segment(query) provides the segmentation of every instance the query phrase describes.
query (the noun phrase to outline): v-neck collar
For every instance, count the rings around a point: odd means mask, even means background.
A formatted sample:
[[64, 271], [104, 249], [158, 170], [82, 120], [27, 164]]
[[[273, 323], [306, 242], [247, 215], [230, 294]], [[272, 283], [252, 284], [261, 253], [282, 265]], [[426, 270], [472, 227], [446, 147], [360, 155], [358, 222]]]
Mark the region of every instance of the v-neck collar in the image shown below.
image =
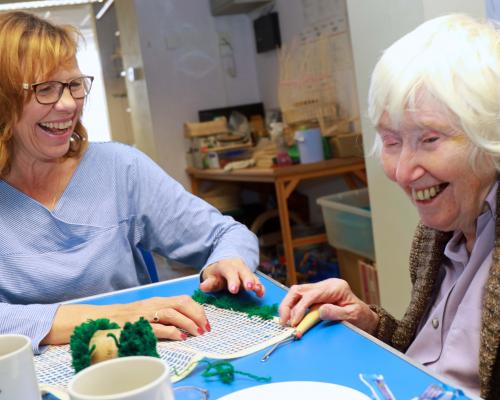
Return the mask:
[[82, 164], [86, 162], [91, 146], [90, 142], [82, 155], [71, 177], [52, 210], [47, 207], [43, 204], [15, 187], [3, 179], [0, 179], [0, 185], [2, 185], [13, 194], [14, 194], [42, 208], [54, 215], [62, 206], [64, 202], [66, 196], [69, 191], [74, 184], [75, 180], [77, 180], [79, 175], [82, 168]]

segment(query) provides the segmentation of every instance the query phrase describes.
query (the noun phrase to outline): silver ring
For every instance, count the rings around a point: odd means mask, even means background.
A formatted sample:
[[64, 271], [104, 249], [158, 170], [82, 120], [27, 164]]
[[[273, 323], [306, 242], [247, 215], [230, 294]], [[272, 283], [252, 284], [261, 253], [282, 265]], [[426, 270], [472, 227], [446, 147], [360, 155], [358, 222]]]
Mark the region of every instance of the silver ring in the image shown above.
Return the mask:
[[158, 323], [160, 322], [160, 318], [158, 314], [158, 312], [157, 310], [154, 314], [153, 319], [152, 317], [152, 322], [154, 323]]

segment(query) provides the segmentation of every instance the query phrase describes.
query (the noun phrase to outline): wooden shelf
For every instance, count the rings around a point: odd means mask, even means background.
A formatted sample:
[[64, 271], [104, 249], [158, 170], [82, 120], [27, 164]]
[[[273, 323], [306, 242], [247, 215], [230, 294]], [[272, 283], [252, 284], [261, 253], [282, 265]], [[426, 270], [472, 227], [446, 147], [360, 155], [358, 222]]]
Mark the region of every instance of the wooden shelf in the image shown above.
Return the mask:
[[246, 143], [244, 144], [235, 144], [224, 146], [220, 146], [216, 147], [208, 148], [208, 152], [222, 152], [231, 150], [244, 149], [252, 148], [253, 147], [251, 143]]

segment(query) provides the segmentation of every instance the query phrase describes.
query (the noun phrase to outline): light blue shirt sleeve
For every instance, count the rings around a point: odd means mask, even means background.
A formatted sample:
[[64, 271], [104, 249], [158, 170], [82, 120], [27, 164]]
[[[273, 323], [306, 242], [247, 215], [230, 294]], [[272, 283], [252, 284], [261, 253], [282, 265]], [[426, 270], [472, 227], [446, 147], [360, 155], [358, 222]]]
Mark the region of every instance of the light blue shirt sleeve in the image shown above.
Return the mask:
[[206, 202], [188, 192], [177, 182], [170, 177], [158, 166], [142, 154], [138, 152], [135, 172], [136, 176], [136, 184], [133, 190], [134, 202], [137, 206], [137, 224], [136, 233], [140, 240], [141, 245], [166, 257], [200, 269], [212, 263], [229, 258], [241, 258], [249, 268], [254, 272], [258, 264], [258, 244], [256, 236], [243, 225], [237, 222], [231, 217], [222, 215], [219, 211]]
[[42, 304], [20, 305], [0, 303], [0, 333], [13, 333], [20, 334], [30, 337], [32, 344], [32, 349], [35, 354], [39, 354], [44, 350], [45, 346], [41, 346], [40, 343], [50, 331], [55, 314], [60, 305], [56, 304]]

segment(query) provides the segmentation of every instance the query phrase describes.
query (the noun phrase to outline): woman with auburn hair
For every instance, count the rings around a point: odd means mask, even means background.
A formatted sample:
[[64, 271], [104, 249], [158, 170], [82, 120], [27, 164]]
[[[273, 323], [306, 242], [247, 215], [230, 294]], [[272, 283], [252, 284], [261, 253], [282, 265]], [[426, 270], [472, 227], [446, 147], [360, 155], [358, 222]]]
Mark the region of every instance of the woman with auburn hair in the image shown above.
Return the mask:
[[339, 279], [331, 279], [316, 284], [293, 286], [280, 306], [280, 317], [283, 323], [298, 324], [311, 304], [321, 304], [320, 317], [326, 320], [345, 320], [382, 340], [433, 371], [475, 394], [491, 400], [500, 399], [500, 192], [498, 188], [498, 172], [500, 168], [500, 33], [491, 25], [463, 15], [448, 15], [426, 22], [390, 46], [375, 66], [369, 93], [369, 114], [376, 129], [375, 150], [379, 155], [385, 174], [405, 192], [417, 209], [420, 217], [410, 256], [410, 275], [413, 287], [409, 307], [401, 320], [397, 320], [381, 307], [366, 304], [355, 296], [346, 282]]
[[0, 13], [0, 175], [0, 334], [13, 332], [31, 337], [35, 353], [41, 351], [41, 345], [67, 343], [74, 327], [90, 319], [105, 317], [122, 324], [144, 317], [150, 321], [157, 337], [183, 341], [187, 332], [195, 336], [211, 330], [202, 307], [188, 296], [159, 297], [131, 303], [102, 306], [60, 304], [68, 300], [135, 286], [152, 282], [138, 247], [156, 252], [170, 259], [202, 268], [200, 288], [206, 292], [227, 288], [232, 294], [244, 289], [262, 297], [265, 290], [254, 273], [258, 260], [257, 238], [246, 228], [186, 191], [145, 155], [132, 147], [117, 143], [88, 143], [86, 131], [80, 120], [86, 97], [91, 89], [93, 77], [82, 74], [76, 60], [78, 32], [74, 28], [58, 26], [36, 16], [22, 12]]

